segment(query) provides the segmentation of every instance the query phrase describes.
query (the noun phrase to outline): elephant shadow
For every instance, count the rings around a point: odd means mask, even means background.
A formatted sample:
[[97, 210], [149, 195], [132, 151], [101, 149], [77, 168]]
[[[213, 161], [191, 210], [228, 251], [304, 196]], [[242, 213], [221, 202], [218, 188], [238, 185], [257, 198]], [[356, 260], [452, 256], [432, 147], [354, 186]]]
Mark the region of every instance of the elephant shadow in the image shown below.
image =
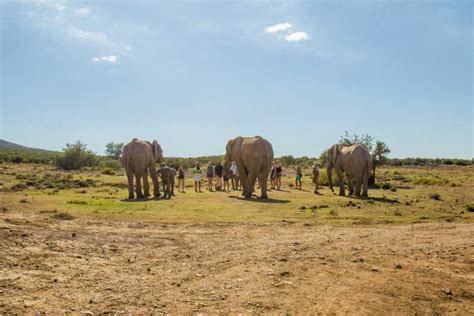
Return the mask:
[[137, 203], [141, 202], [156, 201], [162, 200], [164, 198], [147, 197], [143, 197], [145, 198], [140, 198], [130, 199], [128, 198], [122, 199], [119, 201], [124, 202], [133, 203], [133, 202]]
[[385, 203], [396, 204], [400, 204], [400, 202], [399, 201], [395, 199], [391, 199], [382, 197], [369, 197], [367, 198], [363, 197], [349, 196], [345, 196], [348, 198], [362, 200], [369, 201], [373, 201]]
[[248, 199], [244, 197], [236, 196], [229, 196], [229, 198], [235, 199], [243, 201], [254, 202], [258, 203], [271, 204], [282, 204], [291, 202], [288, 200], [278, 199], [266, 198], [268, 199], [258, 198], [260, 197]]

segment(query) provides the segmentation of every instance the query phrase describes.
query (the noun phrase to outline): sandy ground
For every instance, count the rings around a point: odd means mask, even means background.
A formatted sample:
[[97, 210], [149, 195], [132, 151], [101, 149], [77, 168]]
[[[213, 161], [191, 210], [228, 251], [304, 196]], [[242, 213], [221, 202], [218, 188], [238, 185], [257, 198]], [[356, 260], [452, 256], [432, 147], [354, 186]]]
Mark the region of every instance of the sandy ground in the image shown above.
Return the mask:
[[452, 313], [467, 314], [474, 309], [474, 228], [472, 224], [421, 224], [405, 226], [360, 226], [338, 227], [286, 222], [263, 224], [168, 224], [96, 221], [87, 219], [57, 220], [47, 213], [0, 212], [0, 313], [140, 313], [148, 312], [163, 313], [209, 312], [230, 313], [374, 313]]

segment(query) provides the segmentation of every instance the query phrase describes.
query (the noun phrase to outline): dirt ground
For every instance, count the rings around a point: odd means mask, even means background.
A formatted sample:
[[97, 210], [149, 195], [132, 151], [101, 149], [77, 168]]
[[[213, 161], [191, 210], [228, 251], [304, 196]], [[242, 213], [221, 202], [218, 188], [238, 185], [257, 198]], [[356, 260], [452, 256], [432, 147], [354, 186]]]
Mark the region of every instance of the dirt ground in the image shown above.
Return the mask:
[[415, 313], [454, 313], [467, 314], [474, 309], [474, 230], [472, 224], [451, 223], [380, 226], [329, 226], [300, 222], [216, 224], [167, 224], [134, 222], [100, 221], [78, 218], [71, 220], [52, 219], [50, 213], [0, 211], [0, 314], [29, 313], [188, 313], [192, 312], [245, 313], [345, 313]]

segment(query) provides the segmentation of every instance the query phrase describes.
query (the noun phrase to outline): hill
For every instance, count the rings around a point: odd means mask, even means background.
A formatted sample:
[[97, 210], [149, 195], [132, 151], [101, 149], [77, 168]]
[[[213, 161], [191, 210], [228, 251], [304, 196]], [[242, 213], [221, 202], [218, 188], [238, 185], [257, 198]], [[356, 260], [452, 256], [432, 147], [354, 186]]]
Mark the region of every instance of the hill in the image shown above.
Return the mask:
[[21, 145], [11, 142], [1, 139], [0, 140], [0, 149], [16, 150], [25, 151], [34, 151], [45, 152], [54, 153], [54, 151], [47, 150], [43, 149], [34, 148]]

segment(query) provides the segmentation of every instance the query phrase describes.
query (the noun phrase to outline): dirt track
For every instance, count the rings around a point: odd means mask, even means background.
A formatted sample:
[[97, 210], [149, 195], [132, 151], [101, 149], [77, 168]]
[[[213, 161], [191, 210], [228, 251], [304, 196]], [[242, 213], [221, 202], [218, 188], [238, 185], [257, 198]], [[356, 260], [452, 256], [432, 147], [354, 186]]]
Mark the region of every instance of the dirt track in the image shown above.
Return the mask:
[[381, 313], [390, 312], [442, 312], [467, 313], [473, 310], [474, 288], [474, 230], [471, 224], [423, 224], [404, 226], [370, 227], [360, 226], [343, 227], [317, 226], [302, 223], [242, 224], [163, 225], [142, 223], [94, 221], [78, 219], [68, 221], [51, 219], [51, 214], [32, 213], [28, 214], [8, 212], [0, 215], [0, 313], [53, 312], [201, 312], [277, 312], [337, 312]]

